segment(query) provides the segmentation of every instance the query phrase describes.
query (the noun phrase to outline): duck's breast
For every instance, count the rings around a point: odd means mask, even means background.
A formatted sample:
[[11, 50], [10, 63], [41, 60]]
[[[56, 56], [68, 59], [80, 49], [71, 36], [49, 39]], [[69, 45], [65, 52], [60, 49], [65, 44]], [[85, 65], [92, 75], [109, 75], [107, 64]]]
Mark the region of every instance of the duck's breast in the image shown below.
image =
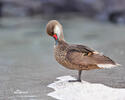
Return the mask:
[[54, 55], [57, 62], [65, 67], [70, 69], [74, 69], [72, 66], [72, 64], [66, 60], [67, 48], [67, 47], [60, 45], [56, 45], [58, 46], [54, 46]]

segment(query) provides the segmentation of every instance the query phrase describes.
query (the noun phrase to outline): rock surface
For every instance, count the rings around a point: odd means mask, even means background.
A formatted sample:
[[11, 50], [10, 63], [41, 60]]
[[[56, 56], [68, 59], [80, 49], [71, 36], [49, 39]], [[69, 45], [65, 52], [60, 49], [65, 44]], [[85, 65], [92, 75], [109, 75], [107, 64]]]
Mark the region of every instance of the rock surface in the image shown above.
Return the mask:
[[103, 85], [104, 84], [91, 83], [84, 81], [83, 80], [80, 84], [80, 82], [77, 82], [71, 83], [67, 81], [71, 80], [75, 80], [74, 77], [68, 76], [63, 76], [56, 78], [59, 80], [52, 83], [47, 86], [51, 88], [55, 90], [47, 95], [57, 99], [58, 100], [124, 100], [125, 98], [125, 89], [117, 88], [113, 88]]

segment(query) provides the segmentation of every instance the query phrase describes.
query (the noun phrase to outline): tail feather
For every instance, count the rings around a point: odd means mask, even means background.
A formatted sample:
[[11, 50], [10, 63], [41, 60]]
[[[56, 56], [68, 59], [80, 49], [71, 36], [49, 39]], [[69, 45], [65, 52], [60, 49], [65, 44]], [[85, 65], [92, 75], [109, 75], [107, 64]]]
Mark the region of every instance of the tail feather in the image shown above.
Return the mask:
[[120, 66], [122, 65], [115, 63], [117, 64], [97, 64], [98, 67], [103, 68], [111, 68], [119, 66]]

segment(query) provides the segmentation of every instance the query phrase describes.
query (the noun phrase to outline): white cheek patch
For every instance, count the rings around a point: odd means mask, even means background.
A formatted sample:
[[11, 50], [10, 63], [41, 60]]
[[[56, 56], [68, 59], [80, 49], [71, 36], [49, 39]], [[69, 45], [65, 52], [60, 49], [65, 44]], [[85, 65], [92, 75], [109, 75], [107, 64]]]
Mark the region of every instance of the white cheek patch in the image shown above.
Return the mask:
[[56, 33], [59, 39], [60, 33], [61, 31], [59, 26], [57, 24], [54, 28], [54, 33]]

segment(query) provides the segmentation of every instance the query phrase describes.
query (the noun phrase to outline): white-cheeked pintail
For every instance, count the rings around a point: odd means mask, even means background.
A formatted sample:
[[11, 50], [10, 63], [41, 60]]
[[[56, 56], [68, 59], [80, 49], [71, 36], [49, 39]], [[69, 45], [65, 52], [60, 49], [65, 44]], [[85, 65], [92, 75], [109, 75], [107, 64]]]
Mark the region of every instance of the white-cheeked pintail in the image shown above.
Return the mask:
[[100, 69], [105, 68], [111, 68], [116, 66], [120, 64], [118, 64], [116, 63], [108, 57], [107, 57], [100, 53], [86, 46], [82, 45], [71, 45], [69, 44], [64, 40], [63, 31], [62, 25], [57, 21], [56, 20], [53, 20], [49, 21], [46, 27], [46, 31], [48, 35], [52, 36], [55, 40], [54, 50], [54, 54], [57, 61], [57, 62], [65, 67], [73, 70], [77, 70], [79, 71], [78, 75], [78, 79], [74, 81], [78, 81], [81, 82], [81, 74], [82, 70]]

